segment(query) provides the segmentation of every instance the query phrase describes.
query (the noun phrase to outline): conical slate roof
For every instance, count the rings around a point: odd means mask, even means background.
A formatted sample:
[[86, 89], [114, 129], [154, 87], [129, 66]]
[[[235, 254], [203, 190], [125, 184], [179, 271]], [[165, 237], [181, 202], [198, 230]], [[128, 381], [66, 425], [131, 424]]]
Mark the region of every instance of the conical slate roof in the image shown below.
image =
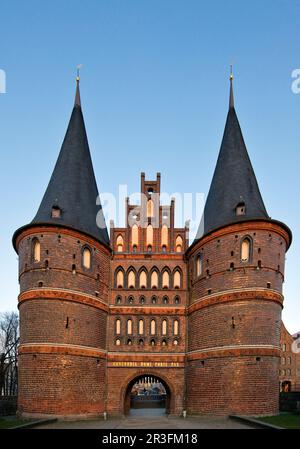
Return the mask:
[[[270, 219], [268, 215], [261, 196], [255, 175], [247, 150], [234, 106], [234, 102], [232, 80], [232, 75], [230, 78], [230, 90], [229, 109], [219, 155], [210, 188], [207, 198], [201, 222], [197, 233], [196, 240], [206, 234], [215, 229], [235, 222], [244, 221], [251, 219]], [[241, 207], [242, 213], [238, 215], [237, 211]]]
[[[77, 82], [75, 102], [65, 137], [53, 172], [49, 183], [35, 218], [33, 219], [32, 224], [58, 224], [76, 229], [92, 236], [103, 243], [109, 245], [109, 238], [101, 205], [98, 196], [98, 192], [85, 127], [81, 106], [79, 87], [79, 78], [77, 78]], [[52, 210], [57, 210], [61, 217], [56, 217]]]

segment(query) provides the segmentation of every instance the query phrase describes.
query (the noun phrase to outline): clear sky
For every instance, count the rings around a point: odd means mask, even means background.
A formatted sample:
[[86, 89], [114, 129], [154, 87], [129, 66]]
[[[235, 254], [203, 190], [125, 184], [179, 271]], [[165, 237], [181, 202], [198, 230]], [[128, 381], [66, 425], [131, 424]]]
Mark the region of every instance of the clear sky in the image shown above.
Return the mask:
[[7, 94], [0, 94], [1, 203], [0, 240], [0, 311], [16, 309], [18, 291], [17, 272], [17, 256], [11, 246], [11, 236], [18, 227], [31, 221], [35, 214], [52, 172], [69, 119], [74, 98], [76, 64], [82, 63], [81, 91], [84, 114], [99, 190], [117, 194], [119, 184], [127, 184], [130, 193], [139, 190], [141, 171], [146, 171], [146, 178], [154, 178], [157, 171], [162, 172], [162, 189], [167, 192], [208, 192], [222, 137], [228, 106], [229, 83], [228, 79], [229, 65], [233, 61], [235, 76], [234, 84], [236, 108], [246, 143], [269, 215], [288, 224], [293, 231], [294, 239], [286, 259], [285, 305], [283, 317], [289, 332], [300, 331], [300, 276], [299, 269], [300, 221], [299, 192], [300, 94], [294, 94], [291, 89], [293, 69], [300, 68], [299, 39], [300, 0], [257, 0], [247, 1], [153, 0], [94, 0], [8, 1], [0, 0], [0, 69], [5, 70], [7, 79]]

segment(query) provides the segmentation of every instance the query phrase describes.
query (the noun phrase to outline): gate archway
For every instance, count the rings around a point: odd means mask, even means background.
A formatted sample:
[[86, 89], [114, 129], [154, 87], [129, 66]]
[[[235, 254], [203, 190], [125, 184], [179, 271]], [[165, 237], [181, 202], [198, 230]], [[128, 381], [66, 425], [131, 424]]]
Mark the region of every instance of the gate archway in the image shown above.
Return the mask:
[[134, 411], [135, 414], [138, 414], [146, 409], [155, 409], [162, 414], [169, 414], [171, 405], [171, 390], [166, 381], [159, 376], [152, 374], [140, 374], [130, 380], [125, 391], [124, 404], [124, 414], [127, 415]]

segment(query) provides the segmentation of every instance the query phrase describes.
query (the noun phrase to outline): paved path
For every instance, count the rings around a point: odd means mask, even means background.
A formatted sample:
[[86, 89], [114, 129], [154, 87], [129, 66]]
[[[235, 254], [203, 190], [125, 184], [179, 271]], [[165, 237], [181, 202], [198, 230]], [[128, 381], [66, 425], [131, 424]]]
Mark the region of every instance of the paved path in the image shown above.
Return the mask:
[[125, 418], [113, 419], [108, 419], [107, 421], [99, 420], [67, 421], [61, 421], [41, 426], [38, 428], [49, 429], [106, 429], [189, 429], [248, 429], [252, 427], [243, 423], [237, 422], [228, 418], [210, 417], [189, 417], [185, 419], [181, 418], [169, 418], [165, 415], [162, 415], [161, 411], [156, 409], [141, 410], [134, 410], [131, 415]]

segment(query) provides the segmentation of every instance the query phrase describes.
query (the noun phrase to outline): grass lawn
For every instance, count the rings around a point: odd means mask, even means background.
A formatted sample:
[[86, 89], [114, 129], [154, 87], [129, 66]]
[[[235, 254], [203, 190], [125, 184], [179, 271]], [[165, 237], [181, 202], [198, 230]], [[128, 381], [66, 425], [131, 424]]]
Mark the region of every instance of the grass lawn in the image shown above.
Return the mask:
[[289, 429], [300, 429], [300, 413], [296, 414], [297, 413], [282, 413], [282, 414], [274, 416], [259, 418], [257, 418], [261, 421], [281, 427]]
[[10, 416], [6, 417], [0, 417], [0, 429], [6, 429], [10, 428], [27, 423], [31, 421], [32, 420], [20, 419], [16, 418], [18, 417], [13, 416]]

